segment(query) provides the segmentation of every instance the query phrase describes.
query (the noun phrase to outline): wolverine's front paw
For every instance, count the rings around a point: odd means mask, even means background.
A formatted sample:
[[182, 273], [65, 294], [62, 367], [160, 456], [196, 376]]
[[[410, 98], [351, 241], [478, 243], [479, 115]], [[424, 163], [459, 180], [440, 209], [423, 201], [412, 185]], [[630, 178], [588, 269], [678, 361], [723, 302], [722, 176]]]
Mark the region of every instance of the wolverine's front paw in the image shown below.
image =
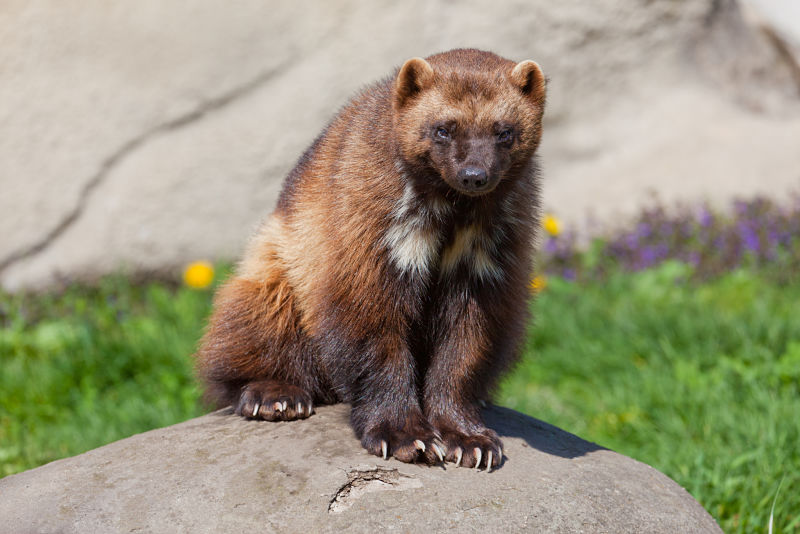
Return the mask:
[[365, 449], [372, 454], [387, 459], [390, 455], [401, 461], [409, 463], [420, 461], [428, 464], [432, 464], [444, 461], [444, 450], [441, 443], [428, 424], [408, 424], [401, 429], [394, 429], [386, 425], [379, 425], [365, 432], [361, 442]]
[[441, 433], [443, 442], [447, 450], [446, 461], [454, 463], [458, 466], [471, 467], [478, 469], [485, 468], [489, 471], [502, 463], [502, 442], [494, 431], [485, 429], [478, 434], [467, 434], [456, 431], [446, 431]]
[[313, 402], [311, 396], [302, 388], [277, 381], [262, 381], [252, 382], [243, 387], [238, 404], [235, 409], [235, 413], [247, 418], [275, 421], [282, 420], [291, 420], [309, 417], [313, 412]]

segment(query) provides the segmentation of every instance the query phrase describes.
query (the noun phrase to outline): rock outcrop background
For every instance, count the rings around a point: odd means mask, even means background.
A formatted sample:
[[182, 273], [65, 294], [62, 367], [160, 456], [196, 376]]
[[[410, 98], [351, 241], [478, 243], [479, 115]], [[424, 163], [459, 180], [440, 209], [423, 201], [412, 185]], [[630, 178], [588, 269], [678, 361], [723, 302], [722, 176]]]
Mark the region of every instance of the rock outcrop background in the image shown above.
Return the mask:
[[505, 464], [491, 473], [449, 465], [430, 467], [382, 460], [363, 451], [348, 424], [348, 406], [321, 407], [317, 414], [306, 420], [276, 423], [245, 420], [224, 411], [128, 438], [72, 458], [57, 461], [26, 472], [0, 479], [0, 519], [15, 532], [105, 533], [110, 532], [384, 532], [575, 532], [722, 533], [712, 518], [683, 488], [651, 467], [588, 442], [552, 426], [507, 409], [491, 407], [483, 415], [504, 441]]
[[109, 4], [101, 1], [30, 2], [15, 0], [0, 6], [0, 285], [7, 289], [38, 287], [121, 269], [137, 272], [163, 271], [198, 258], [236, 258], [249, 234], [273, 205], [282, 179], [301, 153], [354, 90], [389, 73], [407, 58], [465, 45], [491, 50], [511, 58], [537, 60], [551, 79], [543, 149], [545, 208], [576, 224], [591, 215], [603, 222], [626, 216], [655, 192], [665, 201], [709, 199], [722, 204], [733, 196], [766, 193], [778, 198], [800, 185], [800, 70], [794, 31], [800, 31], [772, 8], [793, 0], [752, 0], [747, 10], [732, 0], [651, 1], [635, 0], [562, 1], [405, 1], [267, 2], [248, 0], [231, 3], [182, 0]]

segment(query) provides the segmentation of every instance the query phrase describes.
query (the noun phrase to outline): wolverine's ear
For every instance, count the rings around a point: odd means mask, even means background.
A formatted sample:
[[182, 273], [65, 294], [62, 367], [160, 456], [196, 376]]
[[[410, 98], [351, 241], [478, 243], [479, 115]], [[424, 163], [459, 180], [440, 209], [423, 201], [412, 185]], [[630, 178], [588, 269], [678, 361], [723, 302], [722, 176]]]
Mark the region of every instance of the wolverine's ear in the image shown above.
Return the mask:
[[395, 84], [395, 100], [398, 107], [402, 107], [409, 99], [428, 87], [433, 83], [434, 71], [428, 62], [421, 58], [416, 57], [408, 60], [404, 63], [399, 72]]
[[542, 102], [545, 96], [546, 86], [545, 78], [539, 66], [536, 62], [530, 60], [526, 60], [517, 64], [512, 70], [510, 76], [511, 81], [526, 95], [533, 99], [537, 104]]

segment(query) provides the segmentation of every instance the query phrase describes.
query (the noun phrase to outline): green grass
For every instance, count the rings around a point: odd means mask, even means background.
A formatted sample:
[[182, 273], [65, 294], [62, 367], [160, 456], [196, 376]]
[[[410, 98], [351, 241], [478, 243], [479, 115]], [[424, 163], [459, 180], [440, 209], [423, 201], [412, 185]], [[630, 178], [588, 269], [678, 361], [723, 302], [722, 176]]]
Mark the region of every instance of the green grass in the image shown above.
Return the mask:
[[741, 270], [701, 285], [674, 282], [686, 275], [684, 266], [670, 262], [660, 268], [630, 275], [617, 274], [604, 283], [575, 284], [554, 278], [536, 302], [536, 323], [528, 340], [523, 361], [502, 386], [499, 402], [554, 424], [593, 441], [654, 466], [680, 483], [717, 519], [726, 532], [765, 532], [772, 502], [782, 477], [786, 477], [775, 507], [776, 533], [800, 530], [800, 285], [778, 286]]
[[[800, 530], [800, 283], [780, 286], [750, 271], [737, 271], [714, 281], [699, 283], [675, 282], [688, 274], [681, 264], [669, 263], [659, 268], [635, 274], [615, 274], [605, 281], [569, 282], [553, 278], [534, 304], [536, 319], [518, 369], [504, 381], [497, 401], [657, 467], [685, 487], [717, 519], [726, 532], [765, 532], [774, 498], [775, 533]], [[189, 361], [210, 308], [211, 293], [155, 283], [135, 286], [122, 277], [111, 277], [95, 288], [75, 287], [57, 295], [0, 295], [0, 477], [86, 450], [135, 433], [187, 419], [203, 412]]]
[[59, 295], [23, 296], [0, 295], [0, 430], [0, 477], [87, 450], [142, 431], [175, 423], [202, 414], [198, 389], [193, 380], [190, 357], [200, 336], [210, 303], [210, 292], [184, 289], [175, 291], [158, 282], [136, 287], [120, 276], [106, 279], [96, 288], [74, 287]]

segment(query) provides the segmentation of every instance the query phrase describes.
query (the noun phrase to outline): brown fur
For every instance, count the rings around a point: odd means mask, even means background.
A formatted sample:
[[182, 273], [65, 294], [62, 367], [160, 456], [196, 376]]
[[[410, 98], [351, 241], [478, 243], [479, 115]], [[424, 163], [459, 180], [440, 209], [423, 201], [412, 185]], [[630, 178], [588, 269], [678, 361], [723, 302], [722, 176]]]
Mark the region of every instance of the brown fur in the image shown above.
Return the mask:
[[540, 68], [530, 60], [517, 64], [490, 53], [473, 50], [457, 50], [407, 61], [393, 76], [362, 91], [337, 116], [310, 148], [287, 178], [276, 210], [253, 240], [235, 276], [218, 293], [210, 325], [197, 356], [199, 371], [215, 401], [232, 404], [242, 416], [267, 419], [291, 419], [310, 415], [313, 403], [351, 402], [353, 427], [367, 450], [379, 455], [386, 451], [404, 461], [437, 461], [437, 449], [466, 466], [501, 462], [501, 441], [482, 423], [477, 402], [486, 398], [500, 373], [515, 360], [527, 316], [527, 288], [539, 201], [534, 154], [540, 140], [545, 88]]

